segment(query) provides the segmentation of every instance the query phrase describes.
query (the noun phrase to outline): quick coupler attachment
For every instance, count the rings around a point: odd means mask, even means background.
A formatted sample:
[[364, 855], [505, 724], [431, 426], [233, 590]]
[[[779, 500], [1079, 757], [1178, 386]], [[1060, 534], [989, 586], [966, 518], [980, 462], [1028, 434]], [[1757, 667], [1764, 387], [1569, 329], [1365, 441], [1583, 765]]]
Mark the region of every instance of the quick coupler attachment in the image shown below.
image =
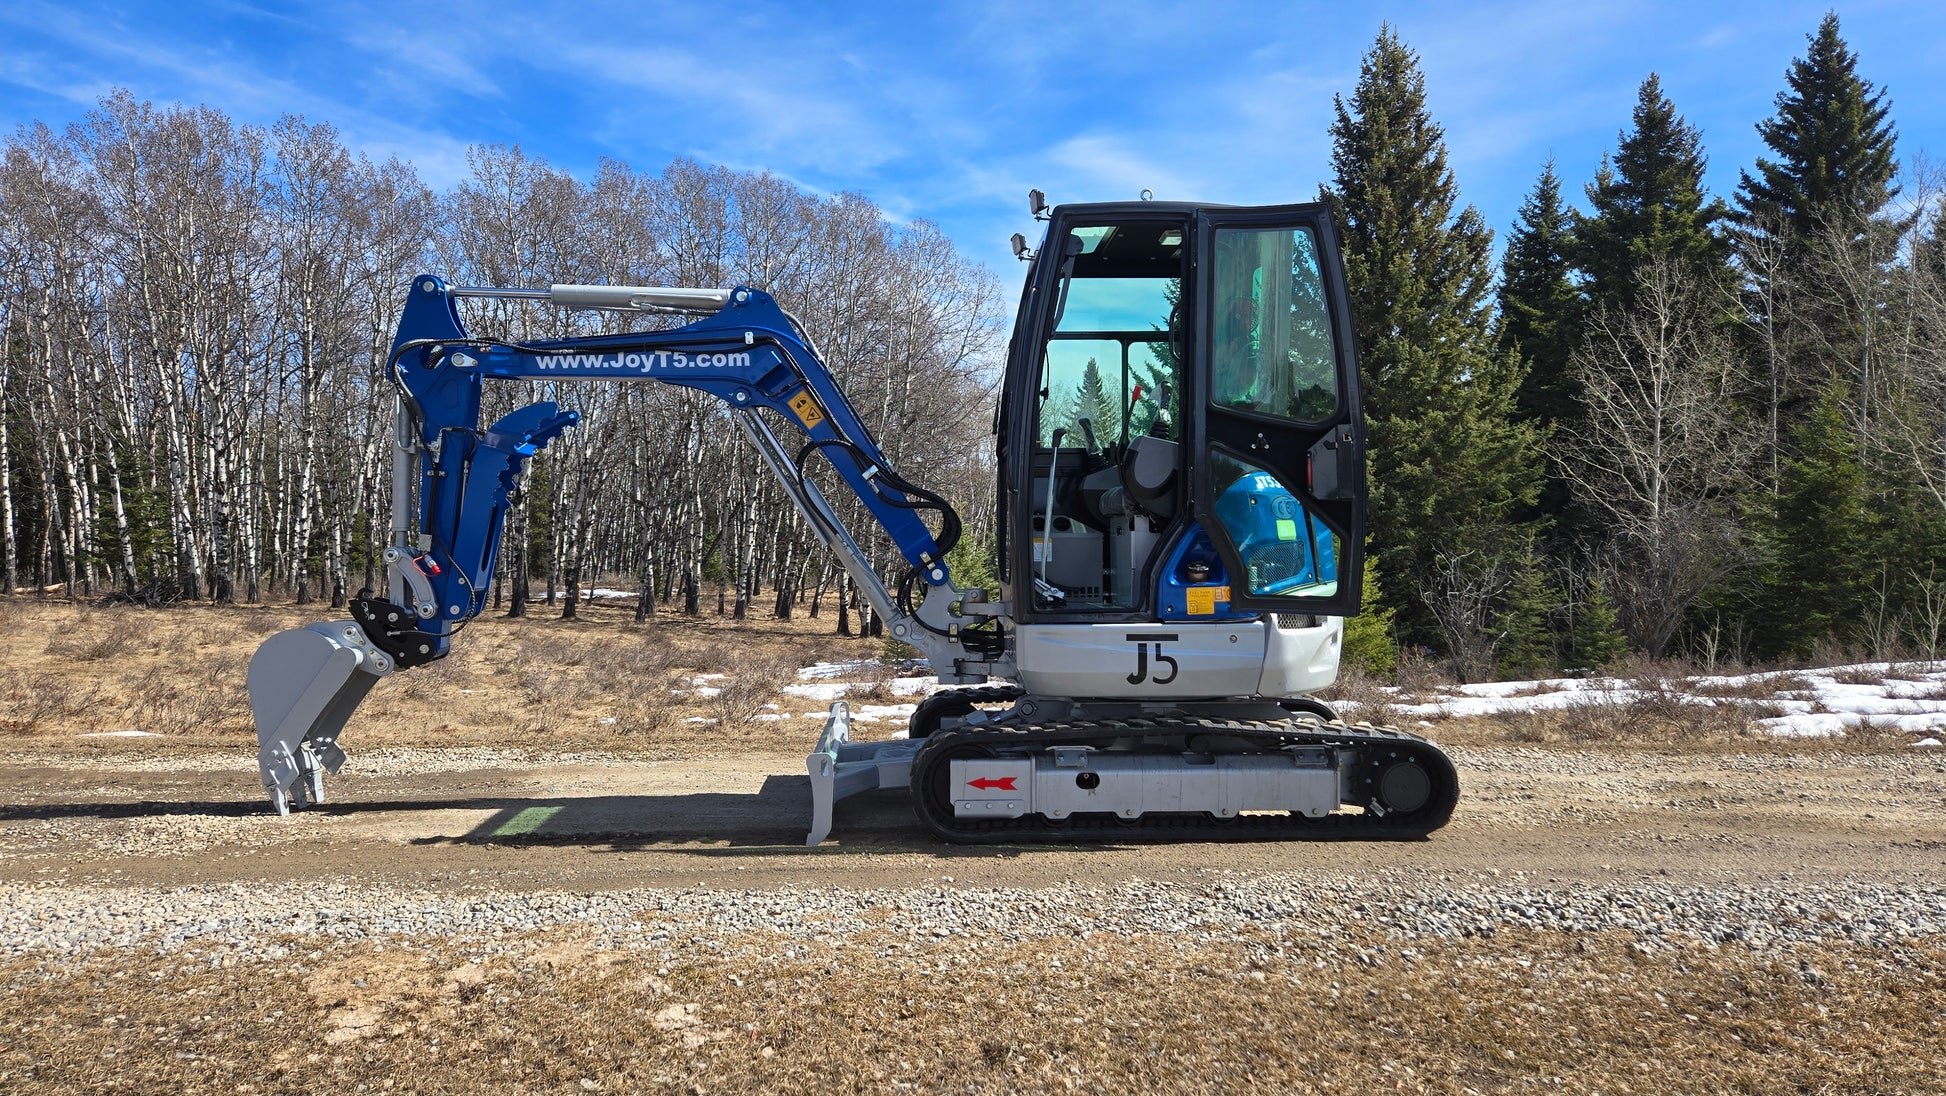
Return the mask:
[[246, 678], [259, 744], [258, 760], [264, 786], [280, 816], [309, 803], [323, 803], [323, 773], [337, 773], [346, 758], [337, 738], [371, 685], [400, 666], [400, 658], [377, 645], [358, 621], [345, 620], [288, 630], [271, 635], [253, 655]]
[[442, 638], [420, 630], [420, 617], [411, 609], [383, 599], [354, 599], [349, 603], [352, 614], [369, 641], [392, 658], [395, 668], [408, 669], [434, 661], [445, 654]]

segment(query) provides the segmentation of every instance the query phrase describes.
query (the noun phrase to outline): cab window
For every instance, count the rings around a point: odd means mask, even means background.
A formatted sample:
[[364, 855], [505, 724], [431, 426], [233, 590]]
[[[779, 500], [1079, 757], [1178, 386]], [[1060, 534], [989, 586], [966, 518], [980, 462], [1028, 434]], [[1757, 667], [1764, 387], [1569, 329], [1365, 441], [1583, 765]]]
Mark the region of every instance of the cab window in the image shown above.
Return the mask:
[[1181, 227], [1153, 225], [1082, 226], [1070, 232], [1071, 267], [1058, 288], [1058, 320], [1044, 347], [1036, 431], [1036, 444], [1051, 448], [1058, 429], [1063, 448], [1094, 447], [1106, 452], [1141, 434], [1175, 438], [1179, 420], [1176, 408], [1181, 338]]
[[1215, 300], [1222, 303], [1212, 314], [1212, 402], [1221, 407], [1306, 422], [1326, 420], [1336, 412], [1339, 398], [1332, 331], [1318, 259], [1316, 238], [1309, 228], [1222, 229], [1215, 232]]

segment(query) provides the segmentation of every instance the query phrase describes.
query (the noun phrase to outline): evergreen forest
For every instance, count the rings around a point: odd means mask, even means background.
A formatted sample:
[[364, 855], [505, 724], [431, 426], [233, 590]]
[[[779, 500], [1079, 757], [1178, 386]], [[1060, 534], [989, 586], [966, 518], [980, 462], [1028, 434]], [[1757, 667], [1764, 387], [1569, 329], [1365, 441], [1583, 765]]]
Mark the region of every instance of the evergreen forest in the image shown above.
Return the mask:
[[1438, 660], [1463, 681], [1598, 670], [1630, 656], [1691, 658], [1707, 665], [1938, 655], [1946, 622], [1946, 223], [1940, 170], [1899, 151], [1888, 92], [1872, 84], [1829, 13], [1785, 73], [1772, 116], [1757, 124], [1765, 153], [1740, 171], [1734, 195], [1708, 194], [1704, 142], [1652, 73], [1641, 82], [1633, 113], [1575, 198], [1559, 164], [1543, 164], [1496, 261], [1493, 233], [1461, 198], [1415, 53], [1388, 27], [1365, 56], [1356, 89], [1335, 104], [1333, 180], [1323, 190], [1340, 223], [1366, 393], [1372, 493], [1368, 584], [1382, 612], [1352, 629], [1353, 660], [1383, 671], [1403, 654]]

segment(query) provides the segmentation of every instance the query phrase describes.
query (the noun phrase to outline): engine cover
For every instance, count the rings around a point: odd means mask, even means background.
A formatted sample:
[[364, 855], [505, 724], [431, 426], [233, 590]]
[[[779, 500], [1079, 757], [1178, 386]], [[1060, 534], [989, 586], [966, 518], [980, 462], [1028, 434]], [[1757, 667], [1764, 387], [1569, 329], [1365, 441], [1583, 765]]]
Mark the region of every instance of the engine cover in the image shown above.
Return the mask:
[[1262, 677], [1267, 641], [1262, 621], [1222, 623], [1042, 624], [1019, 626], [1015, 631], [1020, 683], [1029, 693], [1047, 696], [1085, 698], [1174, 699], [1244, 697], [1255, 695]]

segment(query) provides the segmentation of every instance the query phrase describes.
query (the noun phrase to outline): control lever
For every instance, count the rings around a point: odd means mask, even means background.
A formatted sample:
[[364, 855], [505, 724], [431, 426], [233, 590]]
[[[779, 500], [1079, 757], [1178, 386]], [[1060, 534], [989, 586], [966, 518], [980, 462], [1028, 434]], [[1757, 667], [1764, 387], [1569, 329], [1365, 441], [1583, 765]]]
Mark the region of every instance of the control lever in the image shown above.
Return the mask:
[[1044, 508], [1040, 558], [1037, 585], [1044, 585], [1047, 566], [1053, 554], [1054, 542], [1054, 500], [1056, 484], [1058, 477], [1058, 464], [1062, 442], [1067, 432], [1065, 428], [1056, 428], [1050, 436], [1051, 453], [1046, 500]]

